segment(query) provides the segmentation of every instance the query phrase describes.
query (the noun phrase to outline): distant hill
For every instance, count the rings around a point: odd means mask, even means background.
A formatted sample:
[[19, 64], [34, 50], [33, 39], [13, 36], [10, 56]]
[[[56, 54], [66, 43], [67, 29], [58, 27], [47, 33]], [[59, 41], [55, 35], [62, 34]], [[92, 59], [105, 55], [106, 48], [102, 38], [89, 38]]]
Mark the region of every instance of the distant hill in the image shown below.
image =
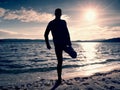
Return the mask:
[[120, 38], [113, 38], [111, 39], [103, 40], [103, 42], [120, 42]]
[[[0, 43], [5, 42], [45, 42], [45, 40], [41, 39], [0, 39]], [[83, 40], [85, 41], [80, 40], [74, 41], [77, 42], [120, 42], [120, 38], [111, 38], [111, 39], [97, 40]], [[52, 41], [51, 39], [50, 41]]]
[[110, 38], [112, 39], [108, 39], [98, 40], [78, 40], [75, 42], [120, 42], [120, 38]]
[[0, 39], [0, 42], [44, 42], [44, 40], [38, 39]]

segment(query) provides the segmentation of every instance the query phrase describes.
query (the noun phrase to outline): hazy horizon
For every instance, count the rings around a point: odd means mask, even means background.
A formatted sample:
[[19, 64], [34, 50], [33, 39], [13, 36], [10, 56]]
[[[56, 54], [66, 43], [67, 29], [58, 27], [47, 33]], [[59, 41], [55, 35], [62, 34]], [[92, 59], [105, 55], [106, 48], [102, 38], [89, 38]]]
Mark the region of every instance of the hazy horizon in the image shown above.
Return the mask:
[[[114, 42], [115, 41], [115, 42], [120, 42], [120, 37], [116, 37], [116, 38], [108, 38], [108, 39], [93, 39], [93, 40], [70, 40], [74, 42], [75, 41], [79, 42], [80, 41], [80, 42], [106, 42], [106, 40], [110, 40], [110, 41], [107, 41], [107, 42]], [[25, 38], [5, 38], [5, 39], [0, 39], [0, 40], [6, 40], [9, 41], [10, 40], [10, 41], [14, 41], [14, 40], [19, 41], [20, 40], [20, 41], [22, 40], [25, 41], [28, 40], [29, 41], [30, 40], [30, 41], [45, 41], [45, 39], [29, 39], [29, 38], [27, 38], [25, 39]], [[53, 39], [50, 39], [50, 41], [53, 41]], [[117, 38], [117, 41], [116, 41]], [[113, 40], [111, 41], [111, 40]]]

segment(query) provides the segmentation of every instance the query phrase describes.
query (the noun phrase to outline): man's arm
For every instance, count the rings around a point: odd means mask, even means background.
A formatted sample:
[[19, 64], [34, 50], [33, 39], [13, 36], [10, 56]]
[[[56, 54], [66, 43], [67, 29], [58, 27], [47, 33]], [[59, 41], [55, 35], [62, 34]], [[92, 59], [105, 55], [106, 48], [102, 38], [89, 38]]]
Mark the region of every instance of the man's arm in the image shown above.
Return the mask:
[[51, 49], [51, 47], [49, 43], [49, 39], [48, 36], [50, 31], [49, 24], [48, 25], [44, 34], [44, 36], [47, 48], [50, 49]]

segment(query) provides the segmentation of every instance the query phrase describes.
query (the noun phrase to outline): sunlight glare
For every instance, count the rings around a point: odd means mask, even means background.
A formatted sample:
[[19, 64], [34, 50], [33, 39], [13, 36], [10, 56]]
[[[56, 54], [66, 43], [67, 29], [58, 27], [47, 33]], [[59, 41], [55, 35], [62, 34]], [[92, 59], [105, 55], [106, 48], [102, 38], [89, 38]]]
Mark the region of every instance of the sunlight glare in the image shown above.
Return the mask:
[[96, 54], [96, 48], [95, 48], [97, 44], [98, 43], [88, 43], [90, 44], [86, 43], [81, 43], [81, 45], [84, 51], [83, 55], [86, 56], [86, 60], [90, 62], [92, 61], [92, 63], [94, 58], [95, 60]]
[[87, 10], [85, 14], [85, 17], [87, 21], [91, 21], [90, 22], [95, 20], [96, 18], [96, 12], [94, 10], [90, 9], [91, 10]]

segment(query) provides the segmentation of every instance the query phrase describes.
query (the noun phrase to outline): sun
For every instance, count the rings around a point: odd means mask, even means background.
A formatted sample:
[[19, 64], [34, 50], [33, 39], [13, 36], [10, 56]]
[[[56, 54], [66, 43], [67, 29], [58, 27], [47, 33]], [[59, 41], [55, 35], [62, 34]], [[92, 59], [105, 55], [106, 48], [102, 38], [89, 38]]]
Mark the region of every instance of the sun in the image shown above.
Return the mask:
[[85, 18], [86, 20], [92, 22], [90, 21], [95, 21], [96, 17], [96, 11], [91, 9], [90, 9], [88, 10], [87, 10], [85, 14]]

